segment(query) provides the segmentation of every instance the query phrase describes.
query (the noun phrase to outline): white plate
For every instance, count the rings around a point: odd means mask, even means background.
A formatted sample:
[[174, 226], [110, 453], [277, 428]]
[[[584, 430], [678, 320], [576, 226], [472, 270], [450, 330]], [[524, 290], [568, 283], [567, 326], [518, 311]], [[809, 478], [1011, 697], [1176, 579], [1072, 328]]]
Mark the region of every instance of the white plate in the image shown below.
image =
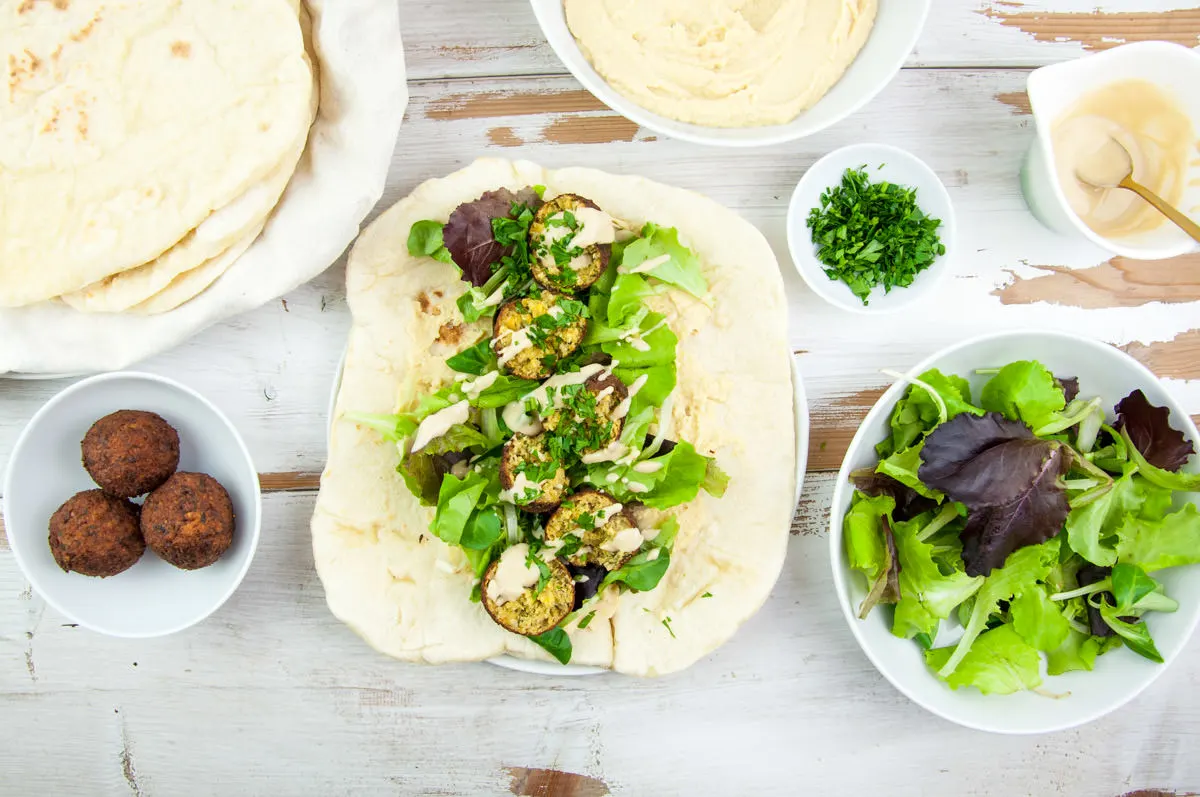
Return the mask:
[[563, 0], [531, 0], [533, 11], [542, 30], [558, 57], [580, 83], [609, 107], [640, 125], [663, 135], [695, 143], [732, 147], [766, 146], [802, 138], [829, 127], [862, 108], [884, 88], [900, 70], [919, 37], [930, 9], [931, 0], [881, 0], [875, 25], [865, 46], [837, 84], [815, 105], [786, 124], [743, 128], [718, 128], [685, 123], [656, 114], [626, 98], [609, 85], [592, 67], [580, 49], [566, 22]]
[[[830, 556], [835, 590], [850, 629], [872, 663], [898, 690], [929, 711], [963, 726], [1000, 733], [1049, 733], [1091, 722], [1121, 707], [1150, 685], [1183, 649], [1200, 619], [1200, 565], [1161, 570], [1155, 576], [1181, 605], [1177, 613], [1152, 613], [1145, 619], [1166, 664], [1156, 664], [1123, 648], [1098, 657], [1095, 669], [1044, 678], [1042, 691], [1066, 696], [1059, 699], [1031, 692], [987, 697], [973, 688], [953, 690], [929, 672], [916, 643], [890, 634], [891, 612], [884, 607], [873, 611], [865, 621], [858, 619], [856, 609], [866, 592], [860, 578], [850, 575], [843, 550], [842, 525], [853, 491], [848, 479], [850, 471], [877, 463], [873, 446], [886, 436], [891, 410], [907, 386], [899, 382], [884, 393], [865, 419], [851, 443], [835, 486], [830, 521]], [[969, 378], [974, 398], [987, 378], [973, 374], [976, 369], [1002, 366], [1020, 359], [1037, 359], [1058, 376], [1078, 376], [1081, 397], [1101, 396], [1107, 412], [1134, 389], [1141, 389], [1152, 404], [1170, 408], [1172, 425], [1200, 447], [1200, 435], [1185, 411], [1150, 371], [1120, 350], [1103, 343], [1065, 333], [1031, 331], [1002, 333], [978, 337], [942, 350], [910, 369], [910, 377], [932, 368]], [[1200, 457], [1193, 457], [1189, 470], [1200, 469]], [[1197, 504], [1200, 497], [1192, 493], [1190, 501]]]
[[[261, 500], [258, 476], [250, 456], [235, 428], [219, 410], [193, 390], [171, 380], [151, 374], [124, 372], [91, 377], [68, 387], [42, 406], [23, 430], [13, 450], [4, 481], [4, 518], [7, 535], [18, 565], [35, 590], [60, 613], [83, 626], [111, 636], [145, 638], [175, 633], [204, 619], [222, 605], [237, 588], [250, 566], [260, 535]], [[94, 421], [119, 409], [140, 409], [158, 413], [178, 430], [180, 438], [180, 470], [208, 473], [225, 487], [233, 501], [236, 523], [232, 547], [213, 565], [194, 571], [177, 570], [148, 549], [136, 565], [115, 576], [101, 579], [62, 571], [53, 558], [47, 540], [49, 519], [56, 509], [76, 492], [96, 488], [81, 464], [80, 442]]]
[[[807, 463], [810, 423], [806, 394], [799, 368], [793, 357], [792, 364], [792, 377], [794, 392], [794, 411], [796, 438], [796, 480], [794, 496], [794, 507], [798, 508]], [[600, 674], [610, 671], [606, 668], [568, 664], [564, 665], [553, 662], [518, 658], [507, 654], [487, 659], [489, 663], [513, 670], [543, 675], [562, 676], [577, 676]], [[344, 350], [337, 367], [327, 409], [327, 452], [330, 445], [330, 435], [334, 418], [337, 398], [343, 376], [346, 354]]]
[[44, 302], [24, 308], [0, 308], [0, 375], [11, 373], [58, 375], [119, 369], [171, 347], [212, 324], [261, 305], [316, 277], [336, 260], [358, 233], [359, 225], [382, 195], [407, 97], [397, 4], [391, 0], [304, 0], [314, 19], [313, 37], [317, 52], [322, 100], [303, 158], [262, 234], [222, 277], [196, 298], [167, 313], [147, 316], [78, 313], [60, 302]]
[[[787, 222], [788, 248], [796, 269], [814, 293], [837, 307], [856, 313], [888, 313], [908, 309], [932, 296], [949, 275], [955, 248], [955, 216], [949, 193], [931, 168], [907, 151], [888, 145], [868, 143], [841, 148], [821, 158], [800, 179], [789, 203]], [[819, 206], [822, 192], [840, 184], [845, 170], [863, 167], [871, 182], [885, 181], [918, 189], [915, 200], [925, 214], [943, 221], [937, 232], [947, 251], [918, 275], [910, 286], [885, 293], [882, 287], [875, 287], [868, 296], [869, 305], [865, 306], [846, 284], [829, 278], [817, 256], [807, 221], [810, 210]]]

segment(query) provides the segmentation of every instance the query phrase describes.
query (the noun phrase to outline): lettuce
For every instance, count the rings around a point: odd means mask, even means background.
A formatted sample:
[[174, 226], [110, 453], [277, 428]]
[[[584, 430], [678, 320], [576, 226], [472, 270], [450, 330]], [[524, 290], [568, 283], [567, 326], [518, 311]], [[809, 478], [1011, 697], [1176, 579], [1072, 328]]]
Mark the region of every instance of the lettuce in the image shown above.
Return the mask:
[[1022, 422], [1035, 429], [1047, 423], [1066, 406], [1065, 394], [1058, 380], [1042, 365], [1035, 361], [1016, 361], [1005, 366], [986, 383], [981, 393], [981, 404], [984, 410], [1001, 413], [1010, 420]]
[[909, 639], [925, 633], [931, 639], [935, 637], [941, 621], [949, 617], [956, 607], [978, 592], [985, 579], [981, 576], [970, 577], [959, 568], [945, 574], [935, 559], [935, 546], [920, 539], [920, 533], [933, 518], [933, 513], [927, 513], [910, 521], [896, 522], [893, 527], [898, 556], [900, 599], [895, 608], [892, 634]]
[[1011, 625], [1002, 625], [979, 636], [966, 654], [948, 674], [941, 676], [955, 651], [953, 647], [939, 648], [925, 652], [926, 664], [954, 689], [972, 685], [984, 694], [1007, 694], [1038, 687], [1042, 682], [1040, 674], [1040, 657], [1037, 649], [1024, 640]]

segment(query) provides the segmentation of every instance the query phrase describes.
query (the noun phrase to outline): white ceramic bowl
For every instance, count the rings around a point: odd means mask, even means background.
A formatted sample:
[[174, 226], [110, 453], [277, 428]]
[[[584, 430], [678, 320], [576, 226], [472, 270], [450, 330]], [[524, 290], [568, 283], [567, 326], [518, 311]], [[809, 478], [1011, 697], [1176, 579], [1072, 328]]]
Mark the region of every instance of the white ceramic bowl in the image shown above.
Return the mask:
[[830, 127], [863, 107], [881, 91], [899, 71], [919, 38], [932, 0], [882, 0], [874, 27], [865, 46], [837, 84], [814, 106], [786, 124], [744, 128], [721, 128], [685, 123], [656, 114], [626, 98], [606, 82], [592, 67], [580, 49], [566, 22], [563, 0], [531, 0], [532, 7], [544, 34], [559, 58], [579, 82], [609, 107], [640, 125], [663, 135], [695, 143], [733, 147], [765, 146], [798, 139]]
[[[1155, 576], [1181, 605], [1176, 613], [1152, 613], [1145, 619], [1166, 664], [1156, 664], [1122, 648], [1099, 657], [1093, 672], [1076, 672], [1045, 678], [1042, 689], [1050, 693], [1067, 695], [1058, 699], [1030, 692], [987, 697], [973, 688], [951, 689], [928, 671], [916, 643], [890, 634], [891, 614], [889, 607], [879, 607], [864, 620], [858, 619], [856, 610], [866, 592], [860, 579], [848, 569], [843, 548], [842, 525], [853, 491], [848, 479], [850, 471], [877, 463], [874, 445], [885, 437], [890, 413], [906, 387], [903, 383], [892, 386], [871, 410], [852, 441], [838, 477], [831, 510], [830, 551], [834, 585], [848, 625], [869, 659], [897, 689], [926, 709], [946, 719], [971, 728], [1002, 733], [1040, 733], [1058, 731], [1090, 722], [1124, 705], [1152, 683], [1184, 648], [1200, 617], [1200, 565], [1162, 570]], [[1097, 341], [1058, 332], [1010, 332], [979, 337], [942, 350], [909, 370], [911, 376], [934, 367], [969, 378], [974, 398], [987, 378], [973, 374], [975, 369], [1001, 366], [1020, 359], [1037, 359], [1058, 375], [1079, 377], [1081, 397], [1101, 396], [1111, 417], [1113, 404], [1140, 387], [1152, 404], [1170, 407], [1172, 426], [1182, 431], [1200, 449], [1200, 435], [1187, 414], [1149, 370], [1118, 349]], [[1193, 457], [1188, 470], [1200, 470], [1200, 457]], [[1193, 494], [1188, 497], [1195, 504], [1200, 496]]]
[[[1118, 80], [1142, 79], [1177, 97], [1182, 110], [1190, 116], [1194, 132], [1200, 137], [1200, 96], [1195, 89], [1200, 80], [1200, 54], [1184, 46], [1167, 42], [1147, 41], [1117, 47], [1097, 54], [1037, 69], [1030, 74], [1027, 85], [1037, 135], [1032, 143], [1021, 173], [1022, 192], [1036, 217], [1053, 230], [1081, 241], [1087, 240], [1117, 255], [1143, 260], [1170, 258], [1200, 249], [1199, 245], [1180, 229], [1166, 220], [1153, 230], [1120, 238], [1106, 238], [1094, 232], [1071, 210], [1054, 167], [1052, 133], [1055, 121], [1087, 93]], [[1200, 207], [1200, 160], [1192, 157], [1182, 178], [1185, 186], [1179, 206], [1186, 214], [1195, 215]]]
[[[796, 441], [796, 480], [793, 507], [798, 506], [802, 491], [803, 480], [806, 472], [810, 425], [806, 394], [799, 369], [793, 358], [792, 365], [792, 374], [794, 394], [794, 410]], [[554, 662], [520, 658], [513, 656], [503, 655], [488, 659], [490, 663], [509, 669], [536, 674], [558, 676], [576, 676], [600, 674], [610, 672], [607, 668], [569, 664], [563, 665]], [[327, 430], [327, 450], [335, 413], [336, 403], [341, 384], [346, 355], [344, 351], [334, 379], [329, 400]]]
[[[817, 161], [800, 179], [789, 203], [787, 222], [788, 247], [796, 270], [817, 295], [839, 308], [858, 313], [888, 313], [908, 309], [934, 294], [950, 272], [955, 249], [955, 215], [948, 191], [930, 167], [918, 158], [899, 148], [881, 144], [859, 144], [838, 149]], [[864, 167], [871, 182], [885, 181], [917, 188], [917, 204], [926, 214], [943, 221], [937, 232], [947, 251], [916, 277], [911, 285], [886, 293], [879, 286], [871, 291], [866, 307], [846, 284], [829, 278], [818, 258], [807, 222], [810, 211], [820, 205], [820, 197], [824, 191], [841, 183], [845, 170]]]
[[[163, 377], [145, 373], [117, 372], [87, 378], [63, 390], [40, 408], [19, 436], [8, 465], [3, 488], [5, 528], [14, 556], [29, 582], [51, 607], [80, 625], [110, 636], [140, 638], [160, 636], [179, 631], [205, 619], [228, 599], [246, 575], [258, 543], [261, 517], [261, 496], [256, 470], [246, 447], [234, 427], [218, 409], [193, 390]], [[48, 521], [57, 508], [75, 493], [96, 487], [81, 465], [81, 440], [94, 421], [121, 408], [155, 411], [176, 428], [180, 437], [180, 470], [209, 473], [227, 489], [233, 502], [236, 525], [232, 547], [213, 565], [192, 572], [176, 569], [148, 549], [136, 565], [115, 576], [101, 579], [62, 571], [48, 549]]]

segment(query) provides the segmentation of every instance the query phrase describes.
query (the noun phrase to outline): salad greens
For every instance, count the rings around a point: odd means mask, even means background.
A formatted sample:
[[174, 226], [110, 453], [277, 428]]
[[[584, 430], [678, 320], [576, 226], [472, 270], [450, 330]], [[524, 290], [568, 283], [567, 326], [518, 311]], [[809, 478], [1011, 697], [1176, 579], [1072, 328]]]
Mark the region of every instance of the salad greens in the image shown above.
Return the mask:
[[[572, 533], [551, 545], [548, 517], [522, 508], [523, 498], [504, 489], [502, 475], [508, 444], [516, 439], [514, 416], [536, 419], [546, 456], [515, 465], [520, 478], [537, 485], [564, 471], [574, 497], [600, 490], [610, 501], [665, 511], [695, 499], [701, 490], [720, 497], [729, 477], [689, 442], [666, 439], [661, 421], [676, 385], [677, 336], [647, 301], [670, 290], [682, 290], [704, 302], [710, 299], [698, 257], [680, 241], [676, 230], [648, 223], [626, 240], [613, 242], [604, 272], [587, 290], [565, 295], [540, 284], [531, 262], [562, 242], [535, 241], [531, 232], [545, 188], [537, 186], [516, 192], [500, 188], [459, 206], [445, 223], [427, 219], [412, 225], [407, 242], [409, 254], [456, 265], [468, 286], [456, 303], [466, 323], [479, 323], [480, 338], [445, 360], [453, 379], [424, 394], [402, 398], [402, 411], [392, 414], [350, 413], [347, 417], [397, 445], [397, 470], [414, 497], [433, 510], [429, 528], [434, 536], [463, 553], [475, 580], [469, 598], [480, 603], [485, 573], [512, 546], [526, 545], [526, 567], [537, 567], [537, 583], [527, 589], [534, 604], [554, 575], [544, 555], [565, 565], [575, 580], [573, 608], [552, 629], [527, 636], [564, 664], [571, 659], [570, 624], [586, 627], [595, 615], [594, 602], [608, 589], [639, 592], [655, 589], [668, 569], [679, 525], [672, 515], [657, 522], [658, 528], [637, 530], [641, 544], [611, 568], [584, 560], [581, 536], [605, 524], [589, 513], [577, 514]], [[555, 312], [534, 316], [523, 331], [533, 345], [543, 345], [554, 330], [586, 319], [586, 333], [576, 351], [542, 360], [551, 371], [549, 382], [518, 378], [502, 364], [489, 322], [510, 301], [553, 297]], [[582, 378], [561, 380], [587, 368], [606, 384], [619, 381], [625, 401], [615, 457], [584, 457], [606, 446], [615, 427], [601, 417], [599, 399]], [[541, 224], [547, 230], [564, 224], [552, 215]], [[570, 493], [560, 506], [572, 507]]]
[[1200, 489], [1200, 475], [1181, 471], [1194, 451], [1191, 442], [1170, 425], [1168, 408], [1152, 406], [1140, 389], [1118, 402], [1110, 425], [1099, 399], [1080, 397], [1077, 379], [1058, 378], [1037, 361], [1022, 361], [978, 373], [989, 375], [975, 403], [967, 379], [931, 370], [915, 378], [891, 412], [887, 436], [876, 447], [879, 463], [850, 474], [855, 490], [842, 526], [847, 563], [864, 578], [868, 595], [858, 609], [861, 618], [880, 605], [891, 605], [892, 633], [916, 641], [931, 672], [954, 689], [970, 686], [990, 695], [1040, 687], [1042, 654], [1049, 675], [1094, 668], [1097, 657], [1121, 645], [1154, 662], [1163, 661], [1144, 618], [1151, 612], [1174, 612], [1178, 606], [1155, 577], [1158, 570], [1200, 563], [1200, 511], [1174, 494]]
[[871, 183], [864, 168], [846, 170], [839, 185], [822, 192], [819, 206], [810, 211], [807, 224], [826, 274], [832, 280], [841, 280], [866, 306], [871, 289], [880, 285], [889, 293], [892, 288], [910, 286], [917, 275], [947, 251], [937, 233], [942, 221], [927, 216], [916, 203], [916, 189], [886, 182]]

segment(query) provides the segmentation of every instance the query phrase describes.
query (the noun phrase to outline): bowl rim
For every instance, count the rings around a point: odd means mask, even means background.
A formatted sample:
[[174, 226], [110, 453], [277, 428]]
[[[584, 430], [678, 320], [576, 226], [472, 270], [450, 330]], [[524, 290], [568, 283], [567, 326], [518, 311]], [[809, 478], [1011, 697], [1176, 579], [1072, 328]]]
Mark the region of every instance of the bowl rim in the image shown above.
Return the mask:
[[[1067, 76], [1075, 74], [1100, 72], [1107, 63], [1138, 56], [1144, 52], [1156, 52], [1200, 62], [1200, 54], [1181, 44], [1165, 41], [1141, 41], [1121, 45], [1089, 56], [1047, 65], [1031, 71], [1026, 80], [1026, 92], [1029, 99], [1035, 128], [1035, 146], [1041, 146], [1047, 172], [1047, 178], [1056, 201], [1075, 230], [1092, 243], [1116, 256], [1145, 260], [1162, 260], [1200, 251], [1200, 244], [1184, 236], [1174, 247], [1131, 246], [1098, 234], [1085, 224], [1070, 206], [1055, 169], [1052, 131], [1054, 120], [1038, 110], [1041, 104], [1042, 84], [1061, 73]], [[1043, 123], [1037, 124], [1040, 117]]]
[[[793, 267], [813, 293], [835, 307], [861, 315], [888, 315], [912, 309], [927, 300], [949, 277], [957, 247], [957, 216], [949, 190], [933, 169], [923, 160], [909, 151], [894, 145], [871, 142], [864, 142], [841, 147], [826, 154], [813, 163], [798, 180], [788, 204], [785, 228], [789, 253]], [[807, 214], [807, 209], [799, 209], [801, 195], [811, 186], [810, 176], [820, 167], [830, 162], [845, 159], [847, 163], [858, 158], [851, 158], [858, 151], [887, 154], [889, 158], [898, 158], [907, 162], [933, 182], [939, 188], [935, 193], [943, 199], [946, 208], [939, 237], [947, 249], [917, 279], [920, 283], [903, 289], [902, 299], [888, 306], [864, 306], [859, 302], [851, 303], [839, 297], [805, 271], [801, 264], [803, 258], [817, 263], [815, 255], [806, 253], [803, 247], [811, 245], [811, 237], [806, 241], [799, 240], [799, 231], [807, 228], [800, 213]], [[869, 163], [874, 158], [865, 158]]]
[[[141, 371], [125, 370], [92, 375], [62, 389], [43, 404], [24, 426], [13, 447], [4, 476], [2, 513], [11, 550], [20, 570], [31, 586], [50, 607], [72, 621], [94, 632], [115, 638], [142, 639], [164, 637], [184, 630], [205, 620], [225, 604], [242, 583], [254, 559], [261, 536], [262, 514], [262, 492], [255, 465], [243, 438], [229, 418], [209, 400], [195, 390], [168, 377]], [[79, 617], [62, 604], [44, 587], [29, 565], [17, 536], [11, 533], [10, 504], [13, 495], [12, 484], [17, 465], [30, 441], [30, 430], [54, 411], [57, 406], [74, 394], [83, 392], [100, 383], [125, 380], [155, 382], [195, 399], [230, 431], [237, 445], [237, 451], [244, 463], [255, 476], [252, 487], [255, 514], [248, 551], [243, 562], [221, 597], [204, 613], [164, 629], [145, 632], [118, 632], [98, 626]]]
[[[1057, 732], [1091, 723], [1129, 703], [1154, 683], [1177, 658], [1200, 624], [1200, 607], [1195, 607], [1191, 625], [1184, 635], [1180, 648], [1161, 665], [1154, 669], [1146, 680], [1127, 694], [1103, 704], [1078, 718], [1041, 727], [996, 727], [984, 721], [949, 715], [927, 703], [901, 680], [896, 678], [866, 642], [860, 621], [852, 607], [844, 598], [847, 573], [842, 557], [842, 527], [839, 508], [846, 504], [852, 453], [862, 447], [870, 423], [892, 408], [907, 385], [902, 379], [893, 383], [876, 402], [861, 423], [850, 443], [837, 474], [830, 508], [829, 531], [829, 559], [834, 588], [842, 614], [861, 650], [878, 672], [902, 694], [921, 708], [945, 720], [971, 729], [1006, 735], [1028, 735]], [[1171, 414], [1183, 418], [1183, 433], [1194, 441], [1200, 440], [1200, 431], [1175, 398], [1156, 375], [1126, 352], [1097, 339], [1058, 330], [1035, 328], [981, 334], [935, 351], [904, 372], [906, 378], [918, 375], [946, 356], [982, 343], [1013, 337], [1046, 337], [1069, 341], [1095, 351], [1103, 350], [1123, 358], [1144, 378], [1158, 384], [1166, 393]]]
[[[667, 137], [695, 144], [732, 148], [748, 148], [770, 146], [804, 138], [832, 127], [861, 110], [878, 96], [900, 73], [923, 33], [932, 5], [932, 0], [908, 0], [908, 4], [919, 7], [907, 11], [907, 16], [915, 22], [899, 57], [887, 59], [886, 77], [874, 82], [868, 90], [841, 113], [820, 124], [804, 124], [805, 117], [813, 108], [805, 110], [784, 124], [741, 128], [721, 128], [684, 122], [657, 114], [620, 94], [592, 67], [569, 30], [561, 45], [549, 31], [560, 19], [565, 27], [565, 13], [562, 0], [529, 0], [543, 35], [559, 60], [579, 83], [610, 109], [641, 126]], [[710, 132], [726, 130], [763, 131], [759, 134], [742, 137], [724, 137]], [[875, 35], [877, 28], [873, 26], [871, 37]], [[812, 107], [820, 105], [823, 98]]]

